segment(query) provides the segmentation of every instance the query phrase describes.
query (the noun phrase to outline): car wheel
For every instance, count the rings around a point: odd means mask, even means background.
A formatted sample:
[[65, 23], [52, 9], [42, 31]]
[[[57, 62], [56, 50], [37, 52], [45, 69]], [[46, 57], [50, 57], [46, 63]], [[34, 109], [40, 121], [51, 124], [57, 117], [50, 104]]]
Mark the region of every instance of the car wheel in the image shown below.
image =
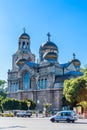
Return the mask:
[[69, 123], [70, 121], [70, 119], [65, 120]]
[[55, 122], [55, 119], [53, 118], [50, 120], [53, 122]]
[[73, 123], [76, 121], [72, 120], [72, 124]]

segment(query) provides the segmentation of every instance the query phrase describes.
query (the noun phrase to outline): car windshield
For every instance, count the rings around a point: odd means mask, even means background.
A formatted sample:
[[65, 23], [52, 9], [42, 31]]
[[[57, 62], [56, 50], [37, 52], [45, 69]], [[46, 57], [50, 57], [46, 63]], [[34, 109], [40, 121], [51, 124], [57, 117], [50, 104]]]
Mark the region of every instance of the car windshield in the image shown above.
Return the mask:
[[75, 116], [76, 114], [72, 111], [62, 111], [60, 112], [59, 112], [55, 115], [60, 116], [73, 116], [71, 115]]
[[26, 113], [26, 111], [21, 111], [18, 113]]
[[61, 116], [61, 112], [59, 112], [55, 115], [60, 116]]

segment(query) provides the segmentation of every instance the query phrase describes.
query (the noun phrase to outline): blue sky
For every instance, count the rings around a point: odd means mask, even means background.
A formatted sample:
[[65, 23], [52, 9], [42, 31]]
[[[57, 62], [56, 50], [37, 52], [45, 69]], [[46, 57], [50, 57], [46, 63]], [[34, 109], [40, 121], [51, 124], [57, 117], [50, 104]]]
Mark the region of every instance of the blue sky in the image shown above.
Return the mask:
[[23, 33], [23, 27], [27, 28], [26, 29], [26, 33], [30, 34], [31, 40], [31, 51], [38, 57], [39, 48], [42, 43], [48, 40], [46, 35], [49, 31], [51, 35], [51, 41], [55, 43], [58, 47], [59, 51], [59, 57], [58, 59], [59, 63], [65, 63], [72, 59], [73, 58], [72, 54], [74, 53], [76, 54], [76, 58], [80, 60], [81, 62], [81, 67], [84, 67], [87, 63], [87, 0], [0, 0], [0, 79], [5, 80], [7, 80], [7, 73], [8, 69], [11, 69], [12, 63], [12, 55], [17, 51], [18, 45], [18, 40], [19, 36]]

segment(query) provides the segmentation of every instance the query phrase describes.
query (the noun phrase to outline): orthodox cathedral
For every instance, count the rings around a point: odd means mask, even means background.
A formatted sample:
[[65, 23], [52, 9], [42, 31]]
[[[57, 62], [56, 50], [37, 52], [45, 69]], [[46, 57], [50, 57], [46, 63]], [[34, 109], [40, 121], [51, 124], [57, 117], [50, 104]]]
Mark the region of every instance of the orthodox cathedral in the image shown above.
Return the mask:
[[64, 80], [74, 78], [82, 75], [82, 73], [78, 70], [80, 70], [80, 66], [81, 64], [79, 60], [75, 58], [75, 54], [73, 54], [73, 56], [72, 60], [66, 63], [62, 64], [59, 63], [58, 58], [59, 51], [57, 45], [50, 40], [50, 33], [47, 34], [47, 41], [40, 46], [39, 51], [39, 57], [38, 62], [35, 62], [35, 54], [33, 54], [30, 48], [30, 37], [24, 30], [23, 34], [21, 34], [18, 40], [18, 48], [16, 52], [12, 56], [12, 69], [9, 69], [8, 72], [8, 97], [13, 98], [15, 98], [19, 100], [30, 99], [35, 102], [38, 108], [39, 109], [43, 109], [44, 104], [46, 103], [50, 103], [52, 108], [57, 108], [59, 111], [62, 107], [63, 87]]

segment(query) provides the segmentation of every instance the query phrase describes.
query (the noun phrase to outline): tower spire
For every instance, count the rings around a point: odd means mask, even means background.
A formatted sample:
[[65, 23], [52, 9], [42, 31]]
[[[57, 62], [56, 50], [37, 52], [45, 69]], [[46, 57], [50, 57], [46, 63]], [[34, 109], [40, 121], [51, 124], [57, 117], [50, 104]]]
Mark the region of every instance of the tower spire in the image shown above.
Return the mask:
[[26, 28], [24, 26], [23, 30], [24, 34], [26, 32]]
[[51, 37], [50, 33], [48, 31], [47, 37], [48, 35], [48, 41], [50, 41], [50, 37]]
[[76, 54], [74, 52], [73, 55], [73, 59], [75, 59]]

